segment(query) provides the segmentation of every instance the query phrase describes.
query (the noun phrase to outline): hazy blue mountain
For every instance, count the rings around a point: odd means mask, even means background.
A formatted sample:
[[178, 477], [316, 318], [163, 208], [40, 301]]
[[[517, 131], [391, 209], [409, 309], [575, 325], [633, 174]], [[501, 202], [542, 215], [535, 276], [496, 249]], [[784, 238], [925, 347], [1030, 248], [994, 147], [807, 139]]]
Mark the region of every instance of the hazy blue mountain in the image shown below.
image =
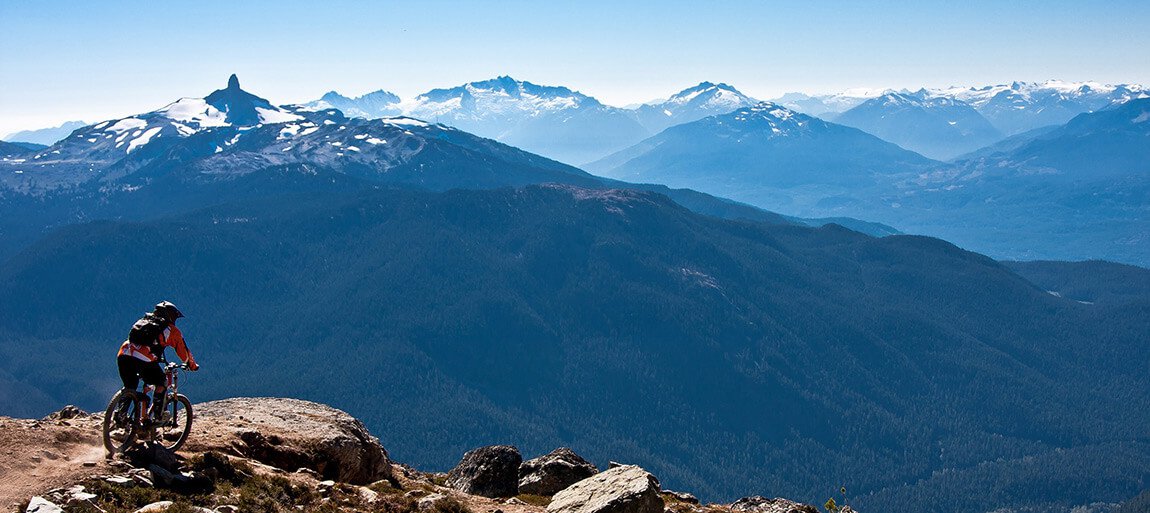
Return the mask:
[[1079, 115], [1064, 126], [1043, 133], [1000, 152], [957, 162], [953, 170], [932, 180], [924, 194], [903, 202], [912, 207], [954, 210], [955, 218], [949, 222], [961, 228], [946, 234], [947, 238], [963, 244], [995, 234], [1001, 257], [1076, 259], [1099, 258], [1141, 265], [1150, 265], [1150, 158], [1150, 99], [1138, 99], [1098, 112]]
[[836, 117], [834, 122], [857, 128], [903, 147], [934, 159], [945, 160], [961, 155], [1001, 140], [1004, 136], [980, 114], [964, 102], [948, 98], [931, 96], [929, 92], [923, 90], [916, 93], [887, 93], [877, 98], [868, 100]]
[[[499, 440], [535, 454], [565, 444], [604, 466], [608, 457], [642, 465], [656, 473], [666, 488], [696, 490], [705, 500], [729, 500], [755, 492], [817, 502], [845, 484], [859, 510], [982, 512], [1043, 502], [1054, 512], [1097, 501], [1116, 502], [1132, 496], [1150, 479], [1150, 445], [1143, 437], [1150, 400], [1146, 314], [1052, 296], [994, 261], [931, 238], [898, 236], [876, 239], [835, 226], [813, 228], [730, 221], [695, 214], [658, 194], [549, 185], [440, 193], [349, 187], [362, 179], [316, 167], [312, 174], [266, 169], [200, 187], [221, 191], [259, 191], [234, 203], [148, 222], [99, 221], [58, 229], [0, 266], [0, 377], [23, 395], [0, 410], [38, 416], [69, 402], [95, 411], [118, 386], [113, 354], [131, 322], [158, 297], [174, 300], [189, 315], [180, 324], [204, 370], [188, 376], [181, 388], [198, 401], [238, 395], [290, 396], [329, 402], [363, 419], [396, 458], [429, 469], [447, 469], [469, 448]], [[299, 191], [284, 191], [285, 176], [295, 178]]]
[[[938, 163], [859, 130], [798, 113], [769, 102], [763, 102], [751, 107], [670, 128], [634, 146], [586, 166], [591, 171], [622, 180], [654, 182], [722, 194], [731, 194], [735, 198], [756, 198], [755, 192], [764, 190], [798, 188], [809, 185], [835, 188], [847, 191], [924, 170]], [[790, 203], [789, 197], [779, 207]]]
[[1016, 149], [1021, 146], [1028, 143], [1032, 140], [1045, 134], [1061, 128], [1062, 125], [1051, 125], [1030, 130], [1005, 138], [995, 143], [956, 157], [952, 160], [957, 161], [979, 158]]
[[469, 83], [458, 87], [432, 90], [417, 97], [403, 108], [405, 115], [445, 124], [564, 162], [576, 164], [588, 161], [633, 144], [649, 134], [628, 111], [604, 105], [594, 98], [564, 87], [543, 86], [503, 76], [491, 80]]
[[1150, 116], [1150, 97], [1130, 101], [1095, 113], [1079, 115], [1066, 124], [1056, 129], [1039, 131], [1029, 140], [981, 158], [968, 160], [960, 164], [980, 177], [1023, 176], [1044, 175], [1052, 180], [1089, 182], [1124, 177], [1145, 182], [1150, 179]]
[[35, 150], [23, 144], [19, 144], [0, 141], [0, 157], [6, 160], [12, 158], [18, 158], [25, 154], [34, 152]]
[[626, 180], [652, 181], [728, 197], [785, 214], [813, 218], [844, 216], [887, 224], [905, 232], [938, 236], [964, 247], [1006, 259], [1105, 259], [1141, 265], [1149, 264], [1147, 210], [1150, 206], [1147, 131], [1147, 99], [1136, 99], [1097, 113], [1083, 114], [1060, 128], [1035, 132], [1036, 137], [1003, 145], [1004, 151], [947, 165], [936, 162], [849, 128], [770, 106], [680, 125], [589, 166], [589, 170]]
[[66, 137], [74, 130], [87, 125], [82, 121], [68, 121], [57, 127], [20, 131], [7, 135], [4, 140], [10, 142], [25, 142], [46, 145], [51, 145]]
[[867, 101], [881, 96], [888, 93], [907, 93], [911, 91], [905, 89], [897, 91], [890, 89], [854, 88], [839, 93], [827, 94], [810, 94], [798, 92], [791, 92], [771, 101], [792, 110], [820, 118], [829, 121], [834, 121], [837, 116]]
[[672, 126], [694, 121], [713, 115], [726, 114], [738, 109], [755, 105], [758, 101], [745, 95], [730, 85], [719, 83], [703, 82], [697, 85], [674, 94], [666, 100], [642, 105], [635, 109], [635, 114], [640, 122], [652, 135]]
[[391, 117], [403, 115], [403, 110], [400, 105], [401, 99], [395, 94], [383, 90], [379, 90], [354, 98], [346, 97], [334, 91], [328, 92], [318, 100], [307, 103], [304, 107], [313, 110], [337, 109], [349, 117], [375, 118], [386, 117]]

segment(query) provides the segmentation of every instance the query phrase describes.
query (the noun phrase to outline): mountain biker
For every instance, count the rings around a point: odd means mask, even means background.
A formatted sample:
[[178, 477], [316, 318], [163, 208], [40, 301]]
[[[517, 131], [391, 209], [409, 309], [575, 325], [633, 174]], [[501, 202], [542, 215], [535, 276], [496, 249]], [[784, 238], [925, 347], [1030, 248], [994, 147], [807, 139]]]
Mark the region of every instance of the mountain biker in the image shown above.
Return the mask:
[[166, 387], [164, 371], [160, 367], [159, 361], [163, 359], [165, 347], [174, 347], [178, 357], [193, 371], [198, 370], [198, 365], [188, 348], [181, 332], [175, 325], [175, 320], [184, 316], [175, 305], [167, 300], [156, 305], [154, 311], [146, 314], [134, 325], [128, 339], [121, 345], [117, 358], [118, 370], [125, 388], [134, 391], [142, 378], [144, 384], [154, 386], [153, 398], [148, 420], [155, 420], [160, 414], [158, 407], [162, 404]]

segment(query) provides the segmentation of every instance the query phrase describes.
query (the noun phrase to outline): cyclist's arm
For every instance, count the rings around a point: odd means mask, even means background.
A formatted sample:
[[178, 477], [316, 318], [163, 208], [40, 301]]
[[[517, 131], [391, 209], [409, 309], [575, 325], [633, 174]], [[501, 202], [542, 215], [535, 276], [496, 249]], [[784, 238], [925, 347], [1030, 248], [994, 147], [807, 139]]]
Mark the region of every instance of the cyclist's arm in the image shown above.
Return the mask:
[[180, 330], [173, 324], [168, 327], [170, 331], [166, 339], [166, 345], [174, 348], [179, 358], [193, 368], [197, 367], [195, 360], [187, 346]]

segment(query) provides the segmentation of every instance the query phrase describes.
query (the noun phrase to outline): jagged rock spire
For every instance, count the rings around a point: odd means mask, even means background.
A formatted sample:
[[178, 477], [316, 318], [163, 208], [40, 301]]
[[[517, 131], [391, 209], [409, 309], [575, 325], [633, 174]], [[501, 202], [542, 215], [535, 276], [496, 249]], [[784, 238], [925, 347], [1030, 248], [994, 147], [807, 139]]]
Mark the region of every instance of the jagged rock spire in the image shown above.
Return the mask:
[[227, 89], [232, 90], [239, 90], [240, 88], [238, 78], [236, 74], [231, 74], [228, 81]]

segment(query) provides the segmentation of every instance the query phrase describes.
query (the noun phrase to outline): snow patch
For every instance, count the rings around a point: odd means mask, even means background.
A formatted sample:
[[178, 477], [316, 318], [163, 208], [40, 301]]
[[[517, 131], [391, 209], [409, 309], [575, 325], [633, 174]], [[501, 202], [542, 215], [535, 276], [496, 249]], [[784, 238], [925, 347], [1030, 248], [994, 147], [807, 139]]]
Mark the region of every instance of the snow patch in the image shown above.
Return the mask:
[[109, 131], [119, 133], [128, 131], [141, 129], [147, 127], [147, 122], [141, 119], [135, 118], [126, 118], [118, 121], [106, 130]]
[[127, 148], [126, 152], [129, 153], [133, 152], [138, 147], [145, 145], [162, 130], [162, 127], [155, 127], [148, 130], [138, 137], [137, 137], [130, 142]]
[[221, 126], [228, 126], [225, 113], [210, 105], [201, 98], [182, 98], [155, 112], [175, 121], [194, 125], [198, 128]]
[[258, 107], [255, 108], [260, 119], [263, 124], [276, 124], [297, 121], [304, 119], [302, 116], [276, 109], [269, 109]]
[[424, 121], [412, 118], [404, 117], [396, 117], [392, 118], [383, 118], [384, 123], [400, 126], [407, 126], [426, 127], [430, 125], [430, 124]]

